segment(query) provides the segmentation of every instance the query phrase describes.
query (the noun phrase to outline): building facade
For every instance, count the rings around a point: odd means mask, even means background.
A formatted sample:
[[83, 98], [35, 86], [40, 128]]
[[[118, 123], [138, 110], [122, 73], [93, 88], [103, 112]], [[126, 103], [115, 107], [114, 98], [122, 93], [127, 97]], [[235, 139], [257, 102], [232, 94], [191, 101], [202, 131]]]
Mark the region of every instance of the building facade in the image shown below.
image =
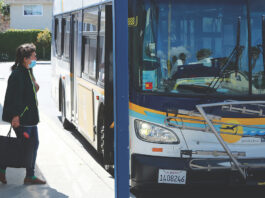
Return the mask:
[[10, 28], [13, 29], [43, 29], [48, 28], [50, 31], [52, 28], [52, 16], [53, 4], [53, 0], [5, 0], [6, 3], [10, 5]]

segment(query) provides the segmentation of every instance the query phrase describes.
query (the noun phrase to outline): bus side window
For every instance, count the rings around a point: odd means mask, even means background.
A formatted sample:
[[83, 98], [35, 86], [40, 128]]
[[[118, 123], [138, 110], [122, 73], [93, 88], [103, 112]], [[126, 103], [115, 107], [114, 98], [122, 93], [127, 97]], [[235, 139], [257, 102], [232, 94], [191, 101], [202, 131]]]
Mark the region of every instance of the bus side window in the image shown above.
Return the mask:
[[65, 34], [66, 24], [66, 20], [64, 17], [62, 20], [62, 25], [61, 40], [61, 55], [65, 54], [64, 53], [64, 45], [65, 41], [64, 43], [65, 39], [65, 35], [63, 34]]
[[98, 83], [103, 86], [104, 86], [105, 76], [105, 36], [103, 35], [99, 37], [99, 45], [98, 54], [99, 52], [98, 57]]
[[64, 30], [63, 29], [64, 35], [64, 57], [65, 59], [69, 59], [70, 51], [70, 17], [67, 17], [65, 21]]
[[103, 86], [104, 86], [105, 76], [105, 42], [105, 7], [102, 7], [100, 17], [100, 23], [99, 38], [98, 61], [98, 83]]
[[82, 75], [84, 78], [88, 78], [90, 80], [96, 81], [97, 77], [97, 41], [98, 21], [98, 7], [92, 7], [94, 8], [89, 8], [85, 10], [84, 9], [83, 18], [83, 36], [82, 47], [83, 51], [82, 58]]
[[96, 49], [97, 45], [96, 39], [91, 38], [87, 37], [83, 37], [83, 74], [89, 78], [89, 79], [94, 80], [96, 79]]
[[55, 20], [55, 37], [54, 35], [55, 43], [55, 47], [56, 55], [59, 56], [60, 54], [60, 27], [59, 20], [57, 17]]

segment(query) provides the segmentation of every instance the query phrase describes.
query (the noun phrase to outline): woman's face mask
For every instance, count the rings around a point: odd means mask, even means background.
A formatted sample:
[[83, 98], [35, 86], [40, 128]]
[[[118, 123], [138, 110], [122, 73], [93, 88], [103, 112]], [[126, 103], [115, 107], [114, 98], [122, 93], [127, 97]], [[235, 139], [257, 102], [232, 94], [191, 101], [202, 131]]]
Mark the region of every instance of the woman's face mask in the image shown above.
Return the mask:
[[36, 66], [36, 60], [32, 60], [30, 64], [29, 63], [29, 68], [34, 68], [32, 67]]

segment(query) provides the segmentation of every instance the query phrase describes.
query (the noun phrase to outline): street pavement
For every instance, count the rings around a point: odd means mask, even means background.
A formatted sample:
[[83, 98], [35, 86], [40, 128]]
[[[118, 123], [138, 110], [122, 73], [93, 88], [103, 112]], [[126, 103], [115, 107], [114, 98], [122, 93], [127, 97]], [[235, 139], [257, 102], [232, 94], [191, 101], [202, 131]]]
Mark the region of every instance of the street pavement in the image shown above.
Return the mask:
[[[36, 176], [48, 181], [46, 185], [23, 185], [23, 181], [25, 176], [25, 169], [8, 168], [6, 173], [8, 185], [0, 184], [0, 198], [30, 198], [34, 197], [49, 198], [64, 198], [68, 197], [75, 198], [110, 198], [115, 196], [114, 178], [107, 172], [102, 167], [93, 156], [93, 151], [88, 152], [85, 144], [80, 141], [79, 135], [74, 135], [71, 133], [77, 133], [64, 130], [59, 120], [60, 114], [56, 109], [55, 104], [51, 98], [51, 93], [50, 89], [51, 83], [51, 74], [52, 70], [51, 65], [44, 62], [39, 62], [34, 70], [34, 74], [40, 86], [40, 90], [38, 94], [40, 114], [40, 122], [38, 126], [40, 143], [38, 153], [36, 165]], [[13, 63], [0, 63], [0, 114], [2, 117], [2, 109], [7, 80], [10, 73], [10, 67]], [[6, 135], [10, 126], [9, 124], [0, 120], [0, 135]], [[132, 194], [130, 197], [134, 197]]]

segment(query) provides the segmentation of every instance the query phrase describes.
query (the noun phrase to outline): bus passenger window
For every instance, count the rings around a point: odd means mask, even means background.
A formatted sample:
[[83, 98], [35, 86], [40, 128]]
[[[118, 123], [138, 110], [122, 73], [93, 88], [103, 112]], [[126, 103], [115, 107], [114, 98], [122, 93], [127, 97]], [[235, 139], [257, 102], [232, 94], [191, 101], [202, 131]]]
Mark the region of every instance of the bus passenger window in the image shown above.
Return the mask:
[[105, 59], [104, 61], [105, 55], [105, 50], [104, 52], [105, 46], [105, 38], [104, 36], [100, 36], [99, 54], [99, 73], [98, 78], [99, 76], [98, 80], [103, 83], [104, 83], [104, 75]]
[[64, 17], [62, 20], [62, 26], [61, 41], [61, 55], [65, 54], [64, 53], [64, 46], [65, 36], [64, 38], [65, 34], [66, 24], [66, 20]]
[[82, 72], [91, 79], [95, 80], [96, 78], [96, 42], [97, 44], [96, 39], [92, 39], [87, 37], [84, 37], [83, 46], [83, 70]]
[[83, 32], [97, 32], [98, 26], [98, 8], [96, 7], [94, 8], [90, 8], [84, 11], [83, 18]]
[[82, 50], [83, 48], [82, 63], [83, 66], [82, 71], [82, 76], [90, 79], [95, 81], [97, 78], [97, 72], [96, 74], [97, 68], [97, 41], [98, 21], [98, 7], [92, 7], [94, 8], [89, 8], [85, 10], [84, 9], [83, 18], [83, 37]]
[[105, 76], [105, 30], [106, 26], [105, 19], [105, 7], [102, 7], [100, 17], [100, 22], [99, 39], [98, 62], [99, 67], [98, 70], [98, 83], [102, 86], [104, 86]]
[[66, 22], [64, 28], [64, 32], [63, 30], [64, 34], [64, 58], [69, 59], [70, 51], [69, 53], [70, 49], [70, 17], [68, 17], [65, 22]]
[[60, 32], [61, 34], [60, 27], [59, 19], [55, 19], [55, 47], [56, 55], [60, 56], [61, 52], [60, 47], [60, 41], [61, 39]]

